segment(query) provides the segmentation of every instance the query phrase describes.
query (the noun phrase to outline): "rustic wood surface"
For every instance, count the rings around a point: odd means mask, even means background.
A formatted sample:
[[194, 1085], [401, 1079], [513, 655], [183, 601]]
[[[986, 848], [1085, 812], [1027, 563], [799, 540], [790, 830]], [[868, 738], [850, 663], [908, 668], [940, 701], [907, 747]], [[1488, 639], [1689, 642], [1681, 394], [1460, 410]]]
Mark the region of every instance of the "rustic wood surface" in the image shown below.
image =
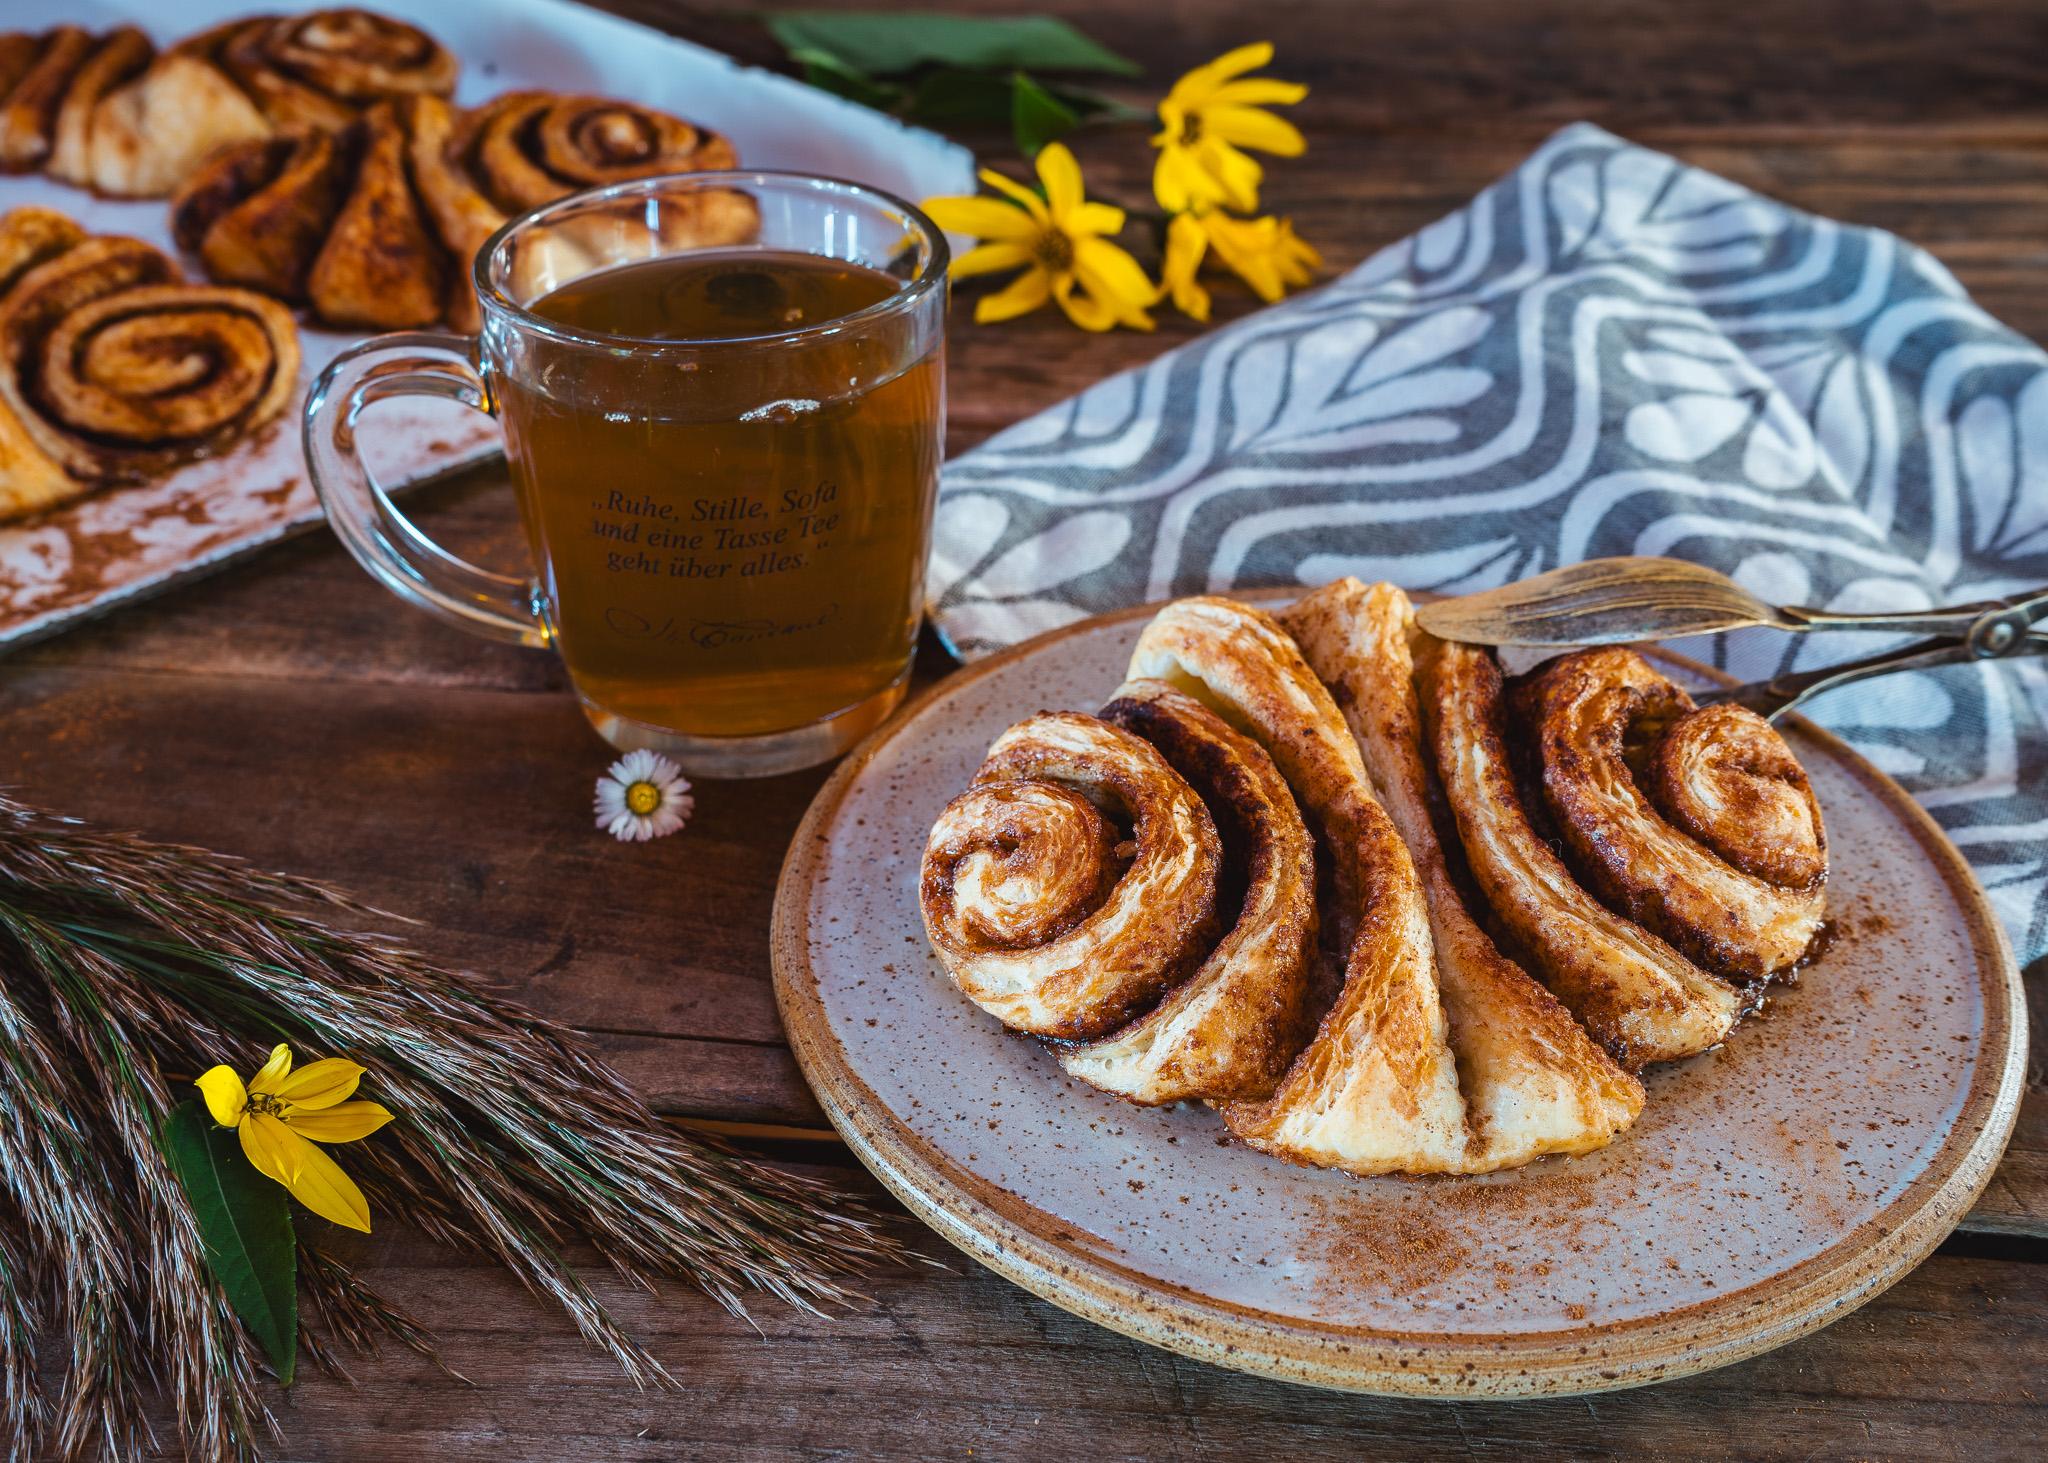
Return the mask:
[[[440, 958], [493, 974], [521, 999], [588, 1032], [668, 1112], [773, 1140], [788, 1158], [866, 1179], [832, 1143], [791, 1139], [823, 1123], [782, 1042], [770, 992], [766, 932], [780, 853], [823, 773], [704, 787], [688, 833], [647, 847], [620, 848], [589, 828], [589, 784], [606, 759], [547, 656], [483, 644], [433, 623], [380, 590], [323, 534], [0, 663], [0, 784], [52, 808], [339, 882], [422, 923], [414, 937]], [[2009, 1156], [1960, 1236], [1891, 1292], [1815, 1337], [1723, 1373], [1568, 1403], [1431, 1405], [1320, 1394], [1246, 1378], [1140, 1346], [1068, 1316], [965, 1264], [878, 1276], [872, 1310], [822, 1323], [764, 1306], [758, 1333], [692, 1294], [616, 1298], [688, 1385], [682, 1396], [639, 1394], [503, 1276], [388, 1227], [357, 1250], [375, 1283], [432, 1323], [470, 1388], [401, 1353], [357, 1363], [358, 1391], [314, 1378], [280, 1401], [292, 1458], [654, 1458], [802, 1453], [1148, 1456], [1308, 1452], [2021, 1457], [2038, 1447], [2048, 1319], [2048, 1050], [2037, 1026], [2027, 1099]], [[1935, 250], [1988, 309], [2038, 340], [2048, 336], [2048, 13], [2032, 1], [1730, 0], [1711, 6], [1588, 0], [1350, 0], [1255, 7], [1230, 0], [1066, 0], [1042, 8], [976, 1], [958, 10], [1063, 12], [1150, 70], [1125, 96], [1143, 104], [1184, 68], [1250, 38], [1276, 41], [1280, 73], [1310, 82], [1308, 158], [1272, 168], [1267, 195], [1340, 268], [1461, 204], [1564, 122], [1585, 117], [1804, 207], [1897, 231]], [[951, 448], [955, 451], [1190, 332], [1085, 337], [1048, 317], [977, 330], [960, 313], [953, 334]], [[503, 479], [488, 469], [423, 495], [421, 520], [450, 544], [509, 565], [521, 554]], [[611, 0], [611, 8], [763, 63], [775, 54], [754, 24], [722, 6]], [[1089, 138], [1077, 148], [1096, 191], [1141, 206], [1150, 150], [1131, 132]], [[1223, 318], [1250, 307], [1226, 287], [1217, 294]], [[1002, 138], [967, 138], [1001, 161]]]

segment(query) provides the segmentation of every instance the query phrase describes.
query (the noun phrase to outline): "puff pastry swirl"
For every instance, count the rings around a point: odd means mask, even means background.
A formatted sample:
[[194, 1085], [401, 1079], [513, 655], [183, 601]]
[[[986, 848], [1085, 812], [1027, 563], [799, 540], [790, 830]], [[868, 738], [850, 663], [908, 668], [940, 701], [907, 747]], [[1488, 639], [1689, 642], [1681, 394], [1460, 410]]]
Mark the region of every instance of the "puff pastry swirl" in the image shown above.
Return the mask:
[[1524, 715], [1539, 744], [1541, 789], [1574, 867], [1606, 902], [1709, 969], [1735, 980], [1762, 981], [1797, 960], [1820, 930], [1826, 871], [1824, 826], [1808, 780], [1775, 728], [1754, 713], [1731, 705], [1696, 711], [1689, 695], [1628, 648], [1601, 648], [1560, 657], [1541, 668], [1522, 691]]
[[1344, 578], [1306, 596], [1281, 617], [1312, 667], [1333, 690], [1356, 737], [1373, 780], [1421, 876], [1430, 919], [1433, 951], [1472, 1136], [1464, 1167], [1469, 1172], [1516, 1166], [1548, 1153], [1576, 1153], [1602, 1147], [1636, 1119], [1645, 1097], [1640, 1083], [1620, 1069], [1546, 989], [1500, 952], [1467, 908], [1435, 826], [1410, 644], [1417, 632], [1411, 602], [1397, 587]]
[[1268, 1097], [1309, 1034], [1309, 989], [1318, 929], [1313, 846], [1287, 785], [1263, 749], [1193, 699], [1158, 681], [1134, 680], [1119, 688], [1100, 716], [1152, 743], [1199, 796], [1217, 824], [1225, 855], [1219, 913], [1229, 926], [1193, 973], [1146, 1013], [1099, 1041], [1066, 1049], [1059, 1058], [1069, 1074], [1140, 1104]]
[[1198, 797], [1150, 744], [1129, 732], [1083, 713], [1040, 713], [997, 738], [971, 787], [942, 811], [929, 836], [921, 871], [921, 903], [927, 933], [953, 979], [971, 999], [1015, 1030], [1046, 1037], [1088, 1038], [1114, 1030], [1189, 972], [1213, 938], [1220, 842], [1210, 816]]

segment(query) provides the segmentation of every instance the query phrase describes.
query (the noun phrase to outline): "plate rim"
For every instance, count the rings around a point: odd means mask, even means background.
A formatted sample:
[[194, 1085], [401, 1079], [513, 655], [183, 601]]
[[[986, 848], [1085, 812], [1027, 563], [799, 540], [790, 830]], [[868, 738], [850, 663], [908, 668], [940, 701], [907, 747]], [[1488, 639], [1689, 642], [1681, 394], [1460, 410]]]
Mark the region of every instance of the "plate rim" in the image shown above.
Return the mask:
[[[2005, 932], [1972, 870], [1934, 820], [1901, 786], [1834, 735], [1798, 716], [1791, 720], [1902, 818], [1964, 912], [1986, 1002], [1976, 1073], [1947, 1136], [1925, 1169], [1883, 1210], [1791, 1269], [1708, 1299], [1625, 1322], [1522, 1333], [1472, 1333], [1458, 1337], [1297, 1320], [1222, 1301], [1057, 1242], [1028, 1223], [1039, 1211], [938, 1152], [858, 1078], [828, 1026], [809, 961], [808, 893], [832, 818], [876, 754], [914, 718], [1008, 665], [1074, 636], [1152, 616], [1168, 599], [1071, 622], [960, 668], [912, 698], [851, 753], [815, 796], [785, 854], [773, 903], [770, 949], [776, 1003], [794, 1055], [828, 1119], [864, 1165], [929, 1228], [984, 1266], [1059, 1307], [1133, 1339], [1236, 1370], [1319, 1387], [1391, 1396], [1441, 1397], [1574, 1395], [1642, 1385], [1718, 1368], [1799, 1339], [1867, 1302], [1916, 1267], [1954, 1229], [1989, 1182], [2016, 1123], [2028, 1048], [2023, 982]], [[1674, 652], [1643, 646], [1653, 658], [1727, 685], [1733, 677]], [[1298, 597], [1305, 589], [1240, 590], [1231, 597], [1268, 605]]]

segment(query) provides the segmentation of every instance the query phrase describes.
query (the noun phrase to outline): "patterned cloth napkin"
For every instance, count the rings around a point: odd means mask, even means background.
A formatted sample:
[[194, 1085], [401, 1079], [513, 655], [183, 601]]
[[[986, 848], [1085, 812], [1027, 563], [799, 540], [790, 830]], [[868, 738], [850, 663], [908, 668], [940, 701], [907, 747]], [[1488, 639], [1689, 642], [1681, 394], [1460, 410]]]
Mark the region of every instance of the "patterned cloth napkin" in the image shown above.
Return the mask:
[[[932, 564], [930, 616], [950, 648], [970, 659], [1089, 614], [1176, 595], [1357, 576], [1455, 594], [1601, 555], [1669, 554], [1718, 567], [1767, 600], [1851, 610], [1926, 607], [2048, 586], [2048, 354], [1983, 313], [1936, 260], [1890, 234], [1815, 218], [1585, 124], [1569, 127], [1465, 208], [1378, 254], [1333, 284], [1232, 323], [1006, 431], [945, 469]], [[1911, 789], [1970, 857], [2026, 963], [2048, 952], [2048, 659], [1897, 675], [1812, 702], [1814, 716]], [[1898, 637], [1743, 634], [1678, 647], [1750, 679], [1869, 654]]]

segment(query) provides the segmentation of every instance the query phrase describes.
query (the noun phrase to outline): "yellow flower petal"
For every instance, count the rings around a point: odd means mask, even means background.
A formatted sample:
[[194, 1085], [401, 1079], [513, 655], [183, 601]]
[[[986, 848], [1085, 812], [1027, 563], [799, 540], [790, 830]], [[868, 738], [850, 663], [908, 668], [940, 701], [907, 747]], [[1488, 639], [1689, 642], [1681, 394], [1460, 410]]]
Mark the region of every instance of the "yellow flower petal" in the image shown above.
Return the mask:
[[367, 1233], [371, 1228], [368, 1204], [360, 1189], [325, 1152], [312, 1144], [295, 1137], [299, 1166], [296, 1175], [287, 1186], [293, 1197], [313, 1212], [338, 1224]]
[[[1114, 323], [1145, 331], [1153, 329], [1154, 323], [1144, 307], [1151, 302], [1153, 291], [1150, 281], [1139, 271], [1140, 292], [1132, 295], [1128, 280], [1122, 278], [1119, 270], [1108, 276], [1100, 272], [1088, 261], [1077, 258], [1074, 279], [1088, 298], [1106, 310]], [[1072, 317], [1071, 299], [1062, 299], [1061, 303]]]
[[292, 1062], [290, 1048], [285, 1044], [278, 1044], [273, 1050], [269, 1059], [248, 1084], [248, 1091], [253, 1094], [275, 1093], [278, 1084], [290, 1073]]
[[1053, 293], [1061, 308], [1071, 321], [1082, 329], [1095, 333], [1105, 332], [1113, 328], [1117, 322], [1116, 314], [1107, 304], [1078, 289], [1074, 276], [1064, 276], [1053, 286]]
[[1301, 132], [1291, 122], [1255, 107], [1219, 105], [1204, 109], [1202, 116], [1203, 136], [1285, 157], [1300, 156], [1306, 149], [1306, 141]]
[[1259, 187], [1263, 177], [1263, 169], [1258, 163], [1220, 137], [1206, 136], [1194, 151], [1202, 173], [1211, 186], [1215, 201], [1221, 201], [1240, 212], [1252, 212], [1257, 208]]
[[342, 1102], [353, 1095], [366, 1069], [357, 1063], [341, 1059], [330, 1058], [317, 1061], [295, 1071], [276, 1085], [275, 1095], [298, 1112], [316, 1111]]
[[1011, 240], [1026, 238], [1038, 232], [1042, 226], [1031, 214], [995, 199], [976, 196], [935, 198], [925, 201], [924, 211], [943, 231], [990, 239]]
[[1105, 235], [1112, 236], [1122, 232], [1126, 219], [1125, 212], [1119, 208], [1099, 202], [1083, 202], [1065, 221], [1066, 229], [1073, 234]]
[[1196, 280], [1200, 265], [1208, 247], [1208, 237], [1201, 225], [1193, 216], [1183, 213], [1174, 217], [1169, 224], [1162, 268], [1162, 294], [1170, 294], [1173, 303], [1181, 312], [1198, 321], [1207, 322], [1210, 312], [1210, 295]]
[[1279, 237], [1277, 247], [1277, 258], [1281, 275], [1287, 284], [1295, 286], [1305, 285], [1311, 282], [1315, 272], [1323, 267], [1323, 258], [1317, 250], [1295, 234], [1290, 220], [1282, 219], [1279, 224]]
[[299, 1151], [310, 1149], [311, 1145], [292, 1134], [282, 1121], [269, 1114], [251, 1113], [239, 1125], [237, 1131], [243, 1151], [253, 1166], [261, 1173], [289, 1189], [297, 1171]]
[[296, 1113], [285, 1119], [286, 1125], [299, 1136], [320, 1143], [338, 1143], [354, 1141], [373, 1133], [392, 1120], [393, 1115], [379, 1103], [365, 1100], [344, 1103], [321, 1111]]
[[1274, 256], [1279, 240], [1278, 224], [1274, 219], [1236, 220], [1217, 213], [1203, 218], [1203, 225], [1219, 258], [1234, 272], [1247, 282], [1261, 298], [1269, 302], [1279, 299], [1284, 291]]
[[1044, 186], [1050, 213], [1054, 220], [1062, 222], [1083, 204], [1085, 197], [1084, 183], [1078, 164], [1070, 150], [1063, 143], [1053, 142], [1043, 147], [1036, 157], [1036, 169], [1041, 182]]
[[1002, 174], [989, 169], [981, 169], [978, 175], [984, 184], [1007, 196], [1024, 208], [1030, 217], [1042, 225], [1050, 219], [1046, 204], [1035, 192]]
[[225, 1128], [235, 1127], [240, 1121], [247, 1103], [247, 1090], [239, 1076], [228, 1066], [218, 1065], [201, 1075], [195, 1084], [200, 1090], [208, 1111], [218, 1125]]
[[954, 278], [966, 278], [1028, 265], [1032, 256], [1024, 244], [1012, 241], [983, 243], [953, 260], [951, 273]]
[[1201, 106], [1225, 84], [1244, 73], [1262, 68], [1273, 59], [1273, 47], [1269, 42], [1258, 42], [1239, 47], [1187, 73], [1170, 90], [1167, 100], [1191, 109]]
[[1195, 207], [1207, 206], [1225, 201], [1225, 190], [1202, 165], [1199, 155], [1194, 151], [1176, 144], [1163, 150], [1155, 167], [1154, 192], [1161, 207], [1170, 213], [1179, 213]]
[[1211, 105], [1252, 106], [1297, 104], [1307, 96], [1308, 88], [1303, 85], [1271, 78], [1252, 78], [1231, 82], [1219, 87], [1209, 100]]
[[1100, 239], [1090, 238], [1077, 241], [1075, 248], [1075, 272], [1094, 293], [1115, 303], [1125, 318], [1134, 320], [1156, 297], [1156, 289], [1132, 256], [1119, 246]]
[[994, 323], [1020, 316], [1044, 305], [1051, 294], [1050, 282], [1043, 270], [1033, 268], [1001, 291], [982, 297], [977, 303], [975, 317], [977, 323]]

